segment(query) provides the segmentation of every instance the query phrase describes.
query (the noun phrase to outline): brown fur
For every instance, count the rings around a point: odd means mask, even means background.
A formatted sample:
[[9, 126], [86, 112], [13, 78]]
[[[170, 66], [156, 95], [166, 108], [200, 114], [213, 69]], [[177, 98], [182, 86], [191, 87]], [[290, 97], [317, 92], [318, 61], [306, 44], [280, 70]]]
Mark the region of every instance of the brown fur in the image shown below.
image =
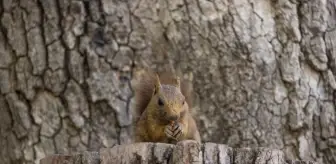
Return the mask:
[[[159, 82], [157, 82], [156, 73], [147, 70], [147, 71], [140, 73], [139, 76], [138, 82], [135, 88], [135, 101], [134, 114], [136, 123], [135, 130], [135, 142], [156, 142], [175, 143], [168, 139], [164, 131], [165, 127], [169, 124], [159, 119], [158, 112], [156, 105], [156, 99], [151, 102], [155, 87], [158, 83], [163, 86], [163, 87], [160, 93], [169, 100], [169, 107], [165, 108], [166, 112], [171, 112], [168, 110], [173, 110], [180, 114], [180, 118], [176, 121], [182, 125], [183, 129], [181, 140], [188, 139], [192, 139], [201, 142], [197, 126], [195, 122], [190, 113], [189, 109], [192, 105], [192, 97], [191, 82], [184, 80], [180, 80], [180, 91], [176, 90], [176, 76], [171, 72], [165, 72], [159, 74]], [[181, 98], [185, 98], [186, 104], [182, 106], [183, 99]]]
[[[144, 111], [148, 104], [152, 96], [154, 89], [156, 79], [155, 75], [158, 74], [160, 79], [160, 82], [162, 85], [167, 84], [174, 85], [176, 75], [175, 75], [171, 72], [168, 71], [160, 73], [156, 73], [152, 71], [148, 70], [143, 70], [145, 71], [140, 72], [137, 79], [137, 83], [135, 87], [135, 111], [134, 115], [136, 120], [139, 118]], [[191, 82], [187, 80], [181, 80], [181, 91], [184, 96], [189, 107], [192, 107], [192, 99], [193, 99]]]

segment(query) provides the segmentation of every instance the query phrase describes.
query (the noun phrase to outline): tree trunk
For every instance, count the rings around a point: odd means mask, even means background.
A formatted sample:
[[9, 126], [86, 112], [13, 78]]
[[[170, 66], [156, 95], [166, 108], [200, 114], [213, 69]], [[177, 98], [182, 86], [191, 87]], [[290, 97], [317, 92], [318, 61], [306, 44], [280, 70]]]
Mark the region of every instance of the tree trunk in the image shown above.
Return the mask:
[[311, 161], [286, 160], [283, 152], [275, 149], [263, 148], [232, 148], [222, 144], [217, 144], [208, 142], [200, 145], [197, 142], [188, 140], [190, 141], [183, 141], [179, 142], [175, 145], [160, 143], [142, 143], [118, 145], [111, 148], [103, 148], [98, 151], [88, 152], [88, 151], [72, 154], [50, 155], [40, 160], [40, 164], [59, 164], [63, 163], [72, 164], [109, 164], [113, 163], [120, 164], [137, 164], [141, 163], [148, 164], [220, 164], [297, 164], [318, 164], [317, 162]]
[[[22, 0], [2, 0], [0, 6], [0, 92], [0, 145], [3, 149], [0, 153], [0, 163], [33, 163], [50, 154], [92, 150], [130, 142], [131, 133], [133, 92], [131, 83], [137, 71], [145, 67], [150, 67], [156, 70], [172, 67], [180, 70], [193, 79], [194, 88], [197, 95], [193, 111], [199, 127], [203, 142], [207, 141], [226, 144], [233, 147], [269, 147], [283, 150], [287, 158], [292, 159], [311, 160], [326, 164], [336, 163], [336, 91], [335, 75], [336, 71], [336, 4], [333, 0], [181, 0]], [[168, 53], [160, 53], [161, 44], [171, 46], [163, 50]]]

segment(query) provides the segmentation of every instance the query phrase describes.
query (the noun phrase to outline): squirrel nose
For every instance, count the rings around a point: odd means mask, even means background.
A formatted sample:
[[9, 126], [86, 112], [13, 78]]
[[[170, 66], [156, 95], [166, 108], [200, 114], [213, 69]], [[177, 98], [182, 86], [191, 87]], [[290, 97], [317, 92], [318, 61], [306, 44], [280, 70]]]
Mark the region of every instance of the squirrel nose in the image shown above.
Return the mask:
[[170, 121], [175, 121], [179, 118], [178, 117], [177, 115], [172, 115], [174, 116], [169, 116], [166, 118]]

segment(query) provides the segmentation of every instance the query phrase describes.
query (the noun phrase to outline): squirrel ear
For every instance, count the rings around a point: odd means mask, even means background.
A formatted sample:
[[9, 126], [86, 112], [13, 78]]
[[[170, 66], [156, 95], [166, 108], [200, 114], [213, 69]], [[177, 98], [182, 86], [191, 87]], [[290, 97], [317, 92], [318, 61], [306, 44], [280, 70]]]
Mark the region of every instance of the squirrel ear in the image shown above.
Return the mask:
[[155, 77], [156, 79], [155, 82], [154, 93], [155, 95], [158, 91], [159, 92], [161, 85], [160, 80], [158, 75], [156, 73]]
[[180, 89], [180, 79], [177, 75], [176, 78], [176, 87]]

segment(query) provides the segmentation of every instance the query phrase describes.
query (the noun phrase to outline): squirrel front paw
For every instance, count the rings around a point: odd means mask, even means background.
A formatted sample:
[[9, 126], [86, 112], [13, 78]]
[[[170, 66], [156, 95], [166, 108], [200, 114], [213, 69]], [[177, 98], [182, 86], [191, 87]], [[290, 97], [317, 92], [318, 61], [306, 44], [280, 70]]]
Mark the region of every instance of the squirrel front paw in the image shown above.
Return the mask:
[[165, 133], [167, 137], [175, 140], [179, 140], [183, 133], [182, 125], [181, 124], [177, 122], [177, 123], [172, 124], [174, 125], [167, 125], [165, 128]]

